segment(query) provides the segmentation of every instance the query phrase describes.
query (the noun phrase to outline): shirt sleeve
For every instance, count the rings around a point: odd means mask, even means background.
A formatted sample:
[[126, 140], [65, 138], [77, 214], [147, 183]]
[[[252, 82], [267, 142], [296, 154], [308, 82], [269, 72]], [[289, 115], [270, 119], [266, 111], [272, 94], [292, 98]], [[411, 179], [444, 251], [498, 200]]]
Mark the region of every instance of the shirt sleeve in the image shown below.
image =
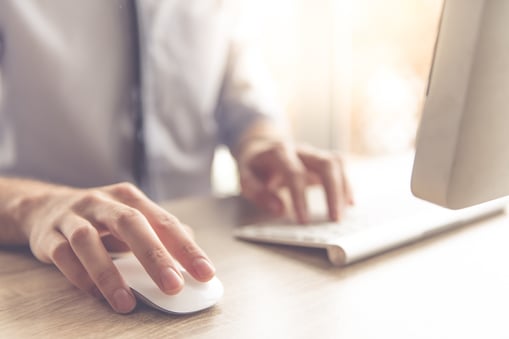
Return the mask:
[[219, 127], [220, 141], [231, 149], [235, 147], [245, 130], [255, 122], [261, 119], [267, 119], [284, 128], [285, 122], [282, 105], [277, 96], [274, 84], [267, 70], [264, 66], [261, 57], [256, 48], [245, 41], [233, 41], [229, 48], [226, 68], [216, 112], [216, 119]]

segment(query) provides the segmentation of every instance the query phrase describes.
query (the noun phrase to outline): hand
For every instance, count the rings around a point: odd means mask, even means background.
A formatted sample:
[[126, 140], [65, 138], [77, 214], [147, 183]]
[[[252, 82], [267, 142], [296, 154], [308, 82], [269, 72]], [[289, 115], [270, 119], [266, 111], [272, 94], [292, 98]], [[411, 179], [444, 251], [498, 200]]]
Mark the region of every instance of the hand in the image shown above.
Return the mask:
[[173, 216], [148, 198], [131, 184], [122, 183], [93, 189], [77, 189], [58, 187], [48, 190], [34, 198], [22, 200], [19, 206], [17, 216], [22, 216], [20, 224], [28, 238], [32, 252], [40, 260], [47, 263], [54, 263], [63, 274], [76, 286], [97, 296], [104, 296], [113, 309], [121, 313], [130, 312], [135, 306], [135, 299], [130, 289], [114, 265], [106, 248], [131, 249], [161, 290], [168, 294], [176, 294], [183, 286], [183, 278], [177, 266], [176, 260], [194, 277], [200, 281], [209, 281], [214, 275], [214, 269], [204, 252], [199, 248], [186, 228]]
[[257, 204], [278, 215], [284, 213], [284, 204], [278, 192], [283, 187], [288, 188], [296, 217], [299, 222], [304, 223], [308, 222], [308, 209], [305, 194], [307, 185], [319, 184], [323, 186], [328, 207], [329, 218], [334, 221], [339, 221], [346, 207], [353, 204], [353, 195], [343, 167], [343, 163], [340, 155], [306, 146], [295, 147], [292, 143], [281, 141], [255, 140], [251, 143], [244, 146], [241, 153], [238, 157], [240, 181], [243, 195]]

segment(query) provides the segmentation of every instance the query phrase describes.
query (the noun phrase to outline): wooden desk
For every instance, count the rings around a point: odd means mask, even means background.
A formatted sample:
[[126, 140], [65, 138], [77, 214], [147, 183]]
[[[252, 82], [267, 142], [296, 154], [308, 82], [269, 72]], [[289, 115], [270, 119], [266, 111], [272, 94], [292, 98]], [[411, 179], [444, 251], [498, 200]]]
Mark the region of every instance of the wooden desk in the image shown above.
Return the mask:
[[356, 338], [509, 338], [509, 325], [506, 318], [509, 313], [509, 231], [505, 215], [373, 258], [345, 268], [331, 267], [323, 251], [255, 244], [235, 240], [231, 235], [233, 226], [252, 220], [254, 213], [242, 200], [236, 198], [214, 199], [205, 198], [169, 203], [166, 207], [195, 228], [198, 241], [215, 262], [218, 274], [225, 287], [225, 296], [217, 306], [197, 314], [188, 316], [170, 316], [140, 304], [131, 315], [114, 314], [109, 306], [72, 287], [54, 267], [38, 263], [27, 250], [0, 250], [0, 338], [75, 338], [79, 337], [106, 338]]

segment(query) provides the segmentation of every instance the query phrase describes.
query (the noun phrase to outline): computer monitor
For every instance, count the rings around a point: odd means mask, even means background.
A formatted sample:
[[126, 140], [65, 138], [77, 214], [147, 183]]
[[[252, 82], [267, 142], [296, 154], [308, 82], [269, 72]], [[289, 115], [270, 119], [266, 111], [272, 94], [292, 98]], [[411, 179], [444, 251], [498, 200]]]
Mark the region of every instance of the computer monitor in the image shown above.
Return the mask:
[[415, 158], [412, 176], [412, 191], [415, 196], [448, 208], [457, 209], [509, 195], [509, 0], [445, 0], [441, 20], [428, 87], [428, 91], [417, 137]]

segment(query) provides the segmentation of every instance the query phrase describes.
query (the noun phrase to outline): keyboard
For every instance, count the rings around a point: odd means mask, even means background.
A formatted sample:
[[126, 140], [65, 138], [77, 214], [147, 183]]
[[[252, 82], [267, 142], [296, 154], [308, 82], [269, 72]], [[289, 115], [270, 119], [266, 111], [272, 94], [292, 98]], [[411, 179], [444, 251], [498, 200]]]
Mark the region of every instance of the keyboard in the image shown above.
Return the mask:
[[[409, 171], [408, 161], [405, 166], [391, 166], [405, 172], [401, 175], [396, 172], [383, 172], [380, 167], [369, 166], [370, 172], [364, 173], [353, 181], [363, 183], [367, 189], [356, 192], [356, 206], [348, 209], [340, 222], [336, 223], [326, 220], [326, 204], [321, 190], [309, 190], [307, 198], [311, 213], [311, 223], [304, 225], [299, 225], [290, 218], [284, 218], [256, 223], [235, 228], [233, 233], [236, 238], [251, 241], [326, 249], [331, 264], [338, 266], [343, 266], [406, 244], [485, 218], [491, 217], [504, 212], [508, 202], [505, 198], [460, 210], [449, 210], [414, 197], [410, 192], [408, 175]], [[391, 173], [393, 176], [385, 175], [385, 180], [379, 180], [380, 173]]]
[[506, 202], [494, 202], [456, 211], [446, 209], [419, 201], [413, 205], [404, 209], [405, 214], [392, 215], [385, 210], [383, 214], [374, 213], [357, 208], [347, 212], [342, 221], [337, 223], [314, 219], [311, 223], [304, 225], [297, 224], [289, 219], [281, 219], [238, 227], [234, 231], [234, 236], [240, 239], [261, 242], [307, 247], [322, 248], [326, 250], [331, 264], [338, 266], [343, 266], [406, 244], [458, 227], [472, 223], [481, 219], [497, 215], [505, 211]]

